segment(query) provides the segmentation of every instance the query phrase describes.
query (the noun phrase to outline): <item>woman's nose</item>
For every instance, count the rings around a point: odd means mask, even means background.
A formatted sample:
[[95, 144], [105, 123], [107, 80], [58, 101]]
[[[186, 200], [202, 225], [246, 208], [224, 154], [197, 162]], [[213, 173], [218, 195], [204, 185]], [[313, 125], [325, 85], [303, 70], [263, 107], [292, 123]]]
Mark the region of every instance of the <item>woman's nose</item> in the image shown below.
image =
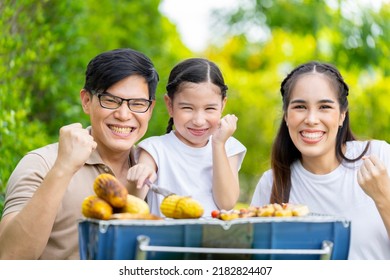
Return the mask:
[[317, 124], [318, 122], [318, 116], [317, 112], [313, 110], [309, 110], [307, 113], [305, 120], [305, 123], [307, 124], [314, 125], [312, 124]]

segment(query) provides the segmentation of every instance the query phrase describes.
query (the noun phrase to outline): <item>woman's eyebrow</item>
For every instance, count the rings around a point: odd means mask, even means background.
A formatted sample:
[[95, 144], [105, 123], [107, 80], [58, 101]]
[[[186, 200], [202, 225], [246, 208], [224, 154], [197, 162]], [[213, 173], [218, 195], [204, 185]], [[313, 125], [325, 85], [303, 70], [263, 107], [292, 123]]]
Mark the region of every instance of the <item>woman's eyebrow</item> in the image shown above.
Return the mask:
[[[334, 100], [330, 99], [322, 99], [317, 102], [318, 103], [333, 103], [331, 104], [337, 103]], [[302, 99], [294, 99], [296, 100], [292, 100], [290, 103], [290, 104], [299, 103], [306, 103], [306, 101]]]

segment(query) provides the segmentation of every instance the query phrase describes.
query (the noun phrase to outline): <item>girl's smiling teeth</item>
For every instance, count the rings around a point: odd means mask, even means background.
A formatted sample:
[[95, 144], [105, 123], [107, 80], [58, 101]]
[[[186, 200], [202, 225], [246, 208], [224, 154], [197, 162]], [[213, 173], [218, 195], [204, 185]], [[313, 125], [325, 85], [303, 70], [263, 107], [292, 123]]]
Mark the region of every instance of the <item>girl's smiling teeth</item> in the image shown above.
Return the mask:
[[133, 131], [134, 131], [135, 128], [133, 127], [125, 126], [127, 127], [120, 126], [108, 125], [108, 126], [114, 133], [118, 134], [122, 134], [124, 135], [129, 134]]
[[197, 135], [202, 135], [206, 133], [207, 133], [208, 129], [200, 129], [188, 128], [188, 129], [192, 134]]

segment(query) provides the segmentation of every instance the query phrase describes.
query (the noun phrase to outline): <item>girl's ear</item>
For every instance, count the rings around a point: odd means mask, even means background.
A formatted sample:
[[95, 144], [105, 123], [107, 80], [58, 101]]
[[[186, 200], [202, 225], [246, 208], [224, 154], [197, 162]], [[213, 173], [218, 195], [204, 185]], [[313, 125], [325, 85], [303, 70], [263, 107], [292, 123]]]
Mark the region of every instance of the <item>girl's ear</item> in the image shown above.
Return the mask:
[[92, 94], [88, 91], [84, 89], [83, 88], [80, 92], [80, 97], [82, 105], [83, 111], [87, 114], [89, 115], [90, 113], [90, 107], [92, 103]]
[[170, 117], [172, 117], [173, 113], [173, 106], [171, 98], [166, 94], [164, 95], [164, 99], [166, 106], [167, 109]]

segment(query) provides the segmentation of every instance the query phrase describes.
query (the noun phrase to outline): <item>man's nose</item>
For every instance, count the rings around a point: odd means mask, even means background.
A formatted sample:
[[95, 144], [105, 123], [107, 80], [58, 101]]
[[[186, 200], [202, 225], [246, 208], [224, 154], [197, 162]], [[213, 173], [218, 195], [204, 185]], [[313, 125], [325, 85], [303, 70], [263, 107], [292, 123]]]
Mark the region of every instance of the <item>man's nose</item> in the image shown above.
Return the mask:
[[115, 117], [121, 120], [126, 120], [130, 119], [133, 115], [133, 113], [129, 108], [127, 102], [123, 102], [120, 107], [115, 110]]

